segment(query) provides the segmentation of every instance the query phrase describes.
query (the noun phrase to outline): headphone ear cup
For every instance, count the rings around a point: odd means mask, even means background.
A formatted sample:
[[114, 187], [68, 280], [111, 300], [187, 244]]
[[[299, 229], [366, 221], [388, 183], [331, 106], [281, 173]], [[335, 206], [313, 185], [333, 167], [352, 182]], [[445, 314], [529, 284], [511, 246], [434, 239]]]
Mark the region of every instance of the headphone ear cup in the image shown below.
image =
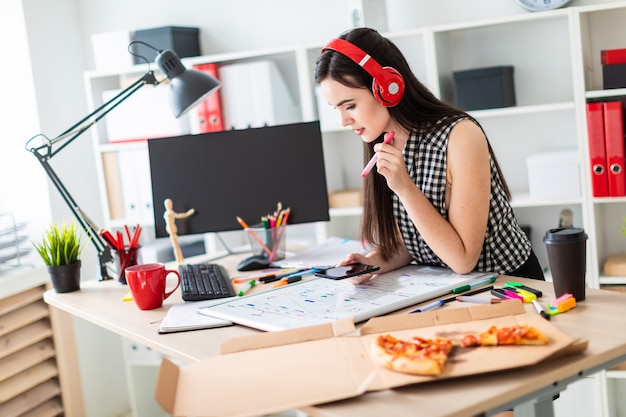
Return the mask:
[[372, 91], [376, 99], [382, 104], [387, 107], [392, 107], [396, 105], [401, 101], [405, 88], [405, 84], [402, 76], [398, 71], [391, 67], [383, 67], [383, 72], [374, 77], [372, 87]]

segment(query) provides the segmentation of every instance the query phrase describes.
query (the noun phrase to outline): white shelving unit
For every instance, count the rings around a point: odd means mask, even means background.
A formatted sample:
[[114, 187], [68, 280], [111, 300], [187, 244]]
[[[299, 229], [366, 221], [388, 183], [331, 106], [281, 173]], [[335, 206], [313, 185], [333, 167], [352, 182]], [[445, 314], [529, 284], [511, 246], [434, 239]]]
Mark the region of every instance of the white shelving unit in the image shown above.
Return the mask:
[[[386, 34], [403, 50], [417, 77], [438, 96], [450, 102], [454, 101], [453, 71], [503, 65], [513, 65], [517, 106], [471, 112], [483, 125], [514, 196], [512, 203], [521, 224], [530, 226], [532, 243], [542, 266], [548, 268], [547, 253], [542, 239], [546, 230], [557, 227], [561, 211], [569, 208], [573, 213], [574, 226], [584, 227], [588, 235], [587, 249], [587, 279], [589, 287], [614, 284], [626, 284], [626, 277], [602, 277], [602, 265], [610, 254], [626, 251], [626, 239], [618, 229], [626, 212], [626, 198], [593, 198], [590, 185], [585, 106], [587, 101], [626, 97], [626, 89], [603, 91], [600, 50], [626, 47], [626, 1], [593, 6], [571, 7], [556, 10], [421, 28]], [[212, 62], [220, 64], [268, 60], [276, 62], [294, 99], [299, 103], [302, 122], [318, 119], [318, 107], [327, 103], [317, 103], [312, 72], [322, 44], [281, 49], [198, 57], [184, 60], [186, 66]], [[538, 200], [530, 198], [526, 157], [537, 153], [558, 150], [578, 150], [580, 177], [571, 179], [580, 183], [580, 198]], [[362, 156], [360, 139], [347, 129], [338, 128], [322, 132], [329, 192], [361, 187]], [[107, 89], [119, 88], [124, 77], [138, 78], [146, 71], [145, 65], [116, 72], [90, 72], [85, 75], [89, 104], [93, 107], [101, 103], [101, 92]], [[616, 410], [624, 408], [623, 400], [612, 394], [614, 385], [624, 378], [624, 372], [604, 372], [591, 379], [600, 398], [594, 405], [594, 415], [616, 416]], [[331, 222], [326, 225], [325, 234], [357, 237], [361, 207], [331, 208]], [[101, 156], [108, 152], [120, 152], [139, 147], [145, 148], [145, 144], [109, 144], [102, 126], [94, 135], [102, 201], [109, 201]], [[103, 214], [109, 228], [127, 223], [127, 218], [113, 218], [106, 203]], [[153, 220], [146, 218], [143, 222], [149, 226]]]

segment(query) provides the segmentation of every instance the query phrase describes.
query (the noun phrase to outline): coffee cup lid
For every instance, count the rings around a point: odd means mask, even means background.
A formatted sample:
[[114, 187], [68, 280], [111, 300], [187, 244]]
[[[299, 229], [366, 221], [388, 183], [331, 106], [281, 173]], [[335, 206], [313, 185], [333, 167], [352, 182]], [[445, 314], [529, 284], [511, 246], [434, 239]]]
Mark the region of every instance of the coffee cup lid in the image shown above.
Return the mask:
[[587, 239], [587, 235], [582, 228], [569, 227], [567, 228], [559, 228], [551, 229], [547, 231], [544, 237], [544, 241], [558, 242], [562, 242], [583, 239]]

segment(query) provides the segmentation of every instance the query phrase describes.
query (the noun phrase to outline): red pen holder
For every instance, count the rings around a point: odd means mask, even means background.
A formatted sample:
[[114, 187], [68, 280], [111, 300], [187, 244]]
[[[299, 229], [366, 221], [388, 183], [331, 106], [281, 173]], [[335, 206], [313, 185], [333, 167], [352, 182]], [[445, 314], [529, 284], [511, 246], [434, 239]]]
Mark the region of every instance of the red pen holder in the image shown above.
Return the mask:
[[114, 260], [118, 274], [118, 282], [122, 284], [127, 284], [125, 273], [126, 268], [132, 266], [137, 265], [141, 263], [141, 257], [140, 246], [135, 248], [126, 248], [123, 250], [114, 250]]

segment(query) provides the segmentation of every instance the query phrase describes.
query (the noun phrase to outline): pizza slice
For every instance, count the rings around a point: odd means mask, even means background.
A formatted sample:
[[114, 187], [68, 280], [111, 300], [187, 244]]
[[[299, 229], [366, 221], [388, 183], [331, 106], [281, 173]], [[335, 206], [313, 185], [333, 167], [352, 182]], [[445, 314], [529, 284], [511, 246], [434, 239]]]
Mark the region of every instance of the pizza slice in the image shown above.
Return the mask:
[[504, 326], [502, 327], [492, 326], [486, 331], [481, 333], [465, 335], [460, 341], [461, 347], [486, 346], [513, 345], [540, 345], [547, 344], [550, 339], [535, 327], [525, 324], [517, 324], [512, 326]]
[[391, 370], [415, 375], [436, 376], [441, 374], [452, 350], [454, 345], [451, 340], [444, 338], [425, 339], [418, 337], [414, 337], [408, 340], [402, 340], [388, 334], [376, 336], [372, 339], [371, 350], [371, 354], [374, 360], [379, 364]]

